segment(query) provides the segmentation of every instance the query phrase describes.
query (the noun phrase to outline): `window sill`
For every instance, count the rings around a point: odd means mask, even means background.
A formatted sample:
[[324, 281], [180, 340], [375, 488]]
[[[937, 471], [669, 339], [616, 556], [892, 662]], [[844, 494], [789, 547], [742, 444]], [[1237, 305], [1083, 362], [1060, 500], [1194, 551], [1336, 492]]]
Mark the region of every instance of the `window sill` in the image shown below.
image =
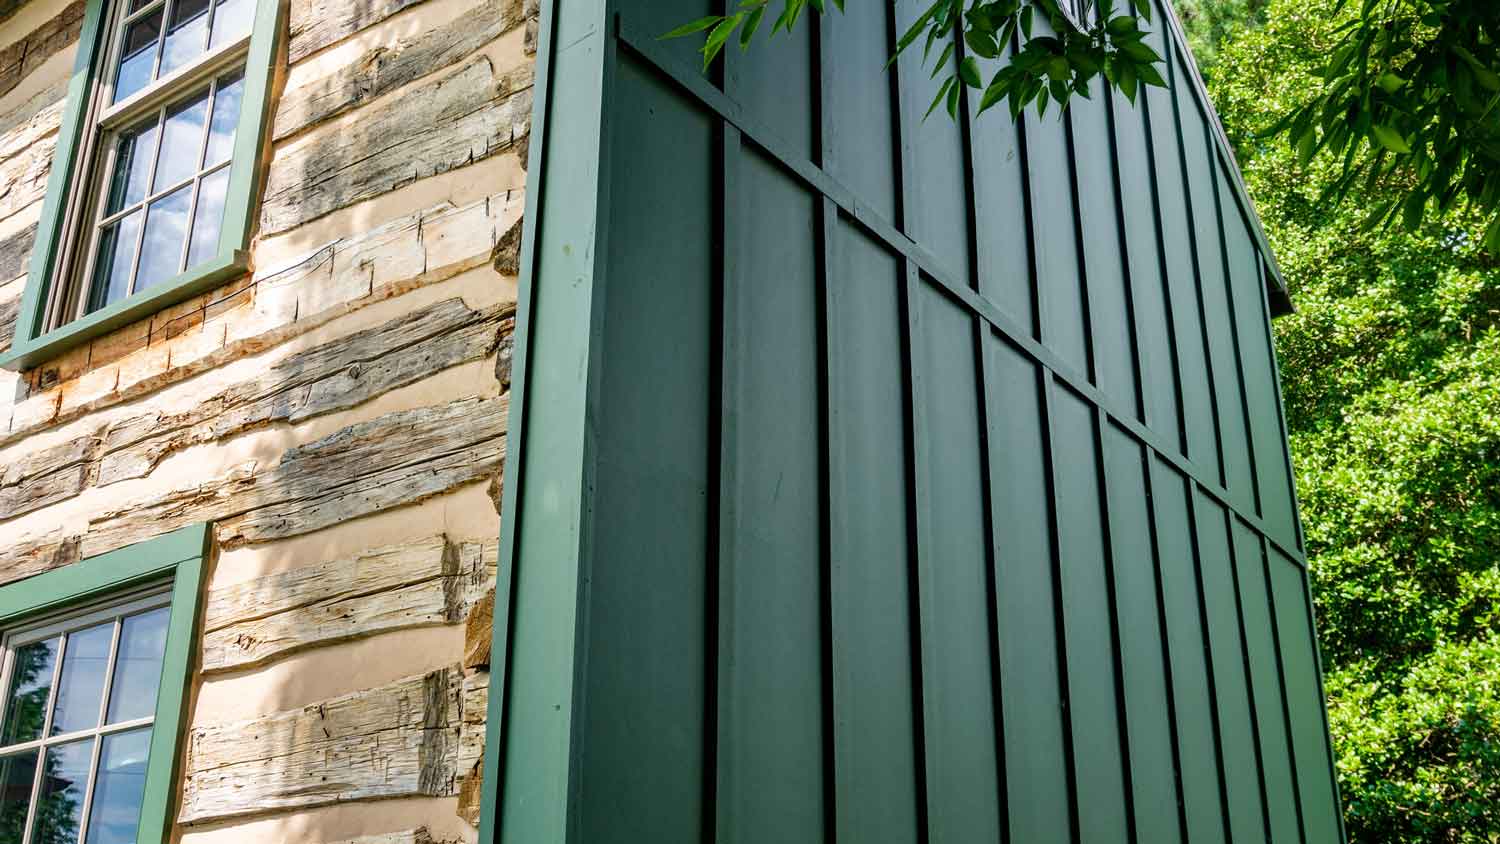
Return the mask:
[[87, 342], [221, 284], [230, 278], [248, 271], [248, 254], [241, 251], [233, 251], [191, 269], [148, 290], [121, 300], [37, 337], [28, 339], [17, 337], [10, 351], [0, 358], [0, 369], [21, 370], [33, 368]]

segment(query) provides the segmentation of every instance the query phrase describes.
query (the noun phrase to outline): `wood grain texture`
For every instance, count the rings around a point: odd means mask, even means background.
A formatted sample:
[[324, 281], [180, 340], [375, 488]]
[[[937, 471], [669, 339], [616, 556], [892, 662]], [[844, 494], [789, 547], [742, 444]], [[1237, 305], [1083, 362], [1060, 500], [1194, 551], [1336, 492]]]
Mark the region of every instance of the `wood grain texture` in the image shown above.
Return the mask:
[[105, 513], [93, 520], [83, 540], [83, 556], [91, 556], [194, 522], [215, 521], [221, 547], [230, 547], [305, 534], [352, 519], [423, 500], [468, 483], [486, 480], [500, 469], [505, 449], [505, 430], [508, 400], [504, 398], [467, 398], [441, 405], [391, 413], [338, 431], [313, 443], [289, 449], [276, 465], [262, 469], [250, 462], [219, 478]]
[[101, 440], [97, 435], [85, 435], [14, 459], [0, 470], [0, 521], [11, 519], [76, 495], [89, 485], [92, 464]]
[[471, 825], [478, 827], [483, 796], [483, 758], [486, 734], [485, 728], [488, 709], [490, 674], [486, 671], [468, 671], [463, 681], [462, 716], [457, 754], [457, 772], [458, 815]]
[[191, 823], [366, 799], [414, 796], [448, 796], [454, 794], [461, 713], [462, 672], [447, 668], [306, 707], [251, 720], [194, 727], [189, 736], [179, 823]]
[[433, 838], [427, 829], [423, 827], [418, 829], [363, 836], [353, 839], [348, 839], [337, 842], [330, 842], [330, 844], [459, 844], [459, 842], [445, 839], [441, 841]]
[[509, 76], [497, 74], [489, 58], [481, 55], [448, 76], [405, 89], [393, 99], [373, 108], [358, 121], [333, 128], [279, 153], [270, 166], [261, 211], [262, 235], [278, 233], [415, 181], [454, 170], [513, 148], [528, 131], [531, 106], [530, 69]]
[[0, 50], [0, 95], [10, 92], [28, 75], [53, 55], [70, 46], [79, 38], [84, 12], [84, 2], [77, 0], [24, 37]]
[[330, 412], [344, 410], [458, 364], [487, 356], [499, 342], [502, 322], [514, 312], [512, 307], [471, 310], [455, 297], [409, 313], [377, 326], [284, 358], [260, 375], [209, 397], [190, 411], [178, 414], [146, 413], [112, 424], [105, 437], [97, 483], [101, 486], [149, 474], [166, 456], [186, 448], [278, 422], [295, 423]]
[[[26, 274], [38, 225], [34, 223], [0, 240], [0, 283], [18, 278]], [[0, 337], [9, 343], [10, 331], [0, 333]], [[14, 299], [10, 302], [19, 302]]]
[[[521, 0], [486, 0], [452, 20], [410, 37], [373, 47], [327, 76], [284, 92], [274, 121], [273, 138], [280, 140], [350, 110], [435, 71], [453, 66], [501, 35], [525, 22]], [[529, 79], [520, 87], [531, 87]]]
[[[367, 550], [353, 557], [294, 569], [209, 591], [207, 599], [202, 669], [205, 673], [254, 666], [302, 649], [402, 629], [458, 623], [493, 581], [494, 571], [483, 564], [487, 555], [480, 549], [463, 549], [439, 535], [407, 543]], [[465, 563], [479, 570], [462, 570]]]
[[347, 0], [293, 0], [290, 9], [288, 35], [288, 62], [295, 63], [318, 51], [334, 44], [363, 29], [388, 18], [408, 8], [421, 4], [426, 0], [368, 0], [352, 3]]

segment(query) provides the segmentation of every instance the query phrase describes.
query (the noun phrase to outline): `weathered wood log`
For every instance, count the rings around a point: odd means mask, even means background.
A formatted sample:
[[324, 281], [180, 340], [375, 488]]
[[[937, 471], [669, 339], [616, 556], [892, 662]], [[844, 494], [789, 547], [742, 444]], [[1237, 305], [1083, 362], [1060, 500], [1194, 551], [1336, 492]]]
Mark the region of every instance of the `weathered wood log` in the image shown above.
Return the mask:
[[514, 89], [515, 81], [496, 74], [489, 58], [481, 55], [446, 77], [408, 88], [394, 99], [372, 109], [357, 122], [314, 137], [279, 154], [269, 168], [261, 213], [261, 230], [266, 235], [282, 232], [337, 210], [380, 195], [417, 180], [454, 170], [508, 150], [528, 131], [531, 105], [531, 88]]
[[462, 672], [450, 667], [310, 706], [246, 721], [193, 727], [189, 736], [179, 822], [190, 823], [365, 799], [413, 796], [449, 796], [454, 794], [461, 709]]
[[[18, 278], [27, 272], [28, 266], [38, 225], [34, 223], [0, 240], [0, 283]], [[10, 331], [0, 334], [8, 343]], [[12, 299], [9, 304], [18, 304], [18, 299]]]
[[96, 434], [82, 436], [15, 459], [0, 470], [0, 522], [75, 496], [88, 486], [92, 463], [102, 438]]
[[80, 561], [81, 537], [55, 531], [43, 536], [16, 542], [0, 543], [0, 583], [9, 583]]
[[294, 63], [363, 29], [413, 6], [418, 5], [426, 0], [373, 0], [366, 2], [351, 3], [346, 0], [293, 0], [289, 13], [288, 62]]
[[463, 554], [440, 535], [423, 540], [368, 550], [354, 557], [300, 568], [209, 591], [207, 601], [202, 669], [204, 673], [255, 666], [305, 648], [397, 630], [457, 623], [481, 595], [468, 584], [485, 573], [460, 571], [462, 556], [483, 567], [482, 554]]
[[458, 844], [458, 842], [438, 841], [432, 838], [428, 830], [424, 827], [413, 830], [372, 835], [336, 842], [330, 844]]
[[[289, 90], [282, 97], [274, 123], [274, 138], [280, 140], [354, 108], [437, 70], [454, 66], [494, 39], [525, 22], [521, 0], [486, 0], [453, 20], [427, 30], [419, 35], [372, 48], [326, 77]], [[509, 81], [513, 89], [531, 86], [529, 70], [523, 77], [519, 74]]]
[[7, 217], [44, 197], [57, 138], [55, 133], [40, 139], [18, 154], [0, 164], [0, 218]]
[[478, 827], [483, 796], [483, 758], [486, 736], [490, 676], [487, 671], [467, 672], [463, 681], [462, 714], [457, 753], [457, 789], [458, 799], [457, 814], [471, 825]]
[[177, 414], [145, 413], [111, 425], [105, 437], [97, 482], [101, 486], [149, 474], [165, 457], [183, 449], [277, 422], [295, 423], [326, 413], [351, 408], [380, 395], [466, 361], [482, 359], [496, 347], [502, 327], [514, 310], [513, 305], [474, 312], [459, 299], [449, 299], [395, 318], [383, 324], [284, 358], [255, 379], [233, 386], [209, 398], [190, 411]]
[[12, 346], [19, 308], [19, 297], [13, 297], [0, 303], [0, 352], [6, 351]]
[[243, 465], [222, 478], [109, 512], [94, 520], [83, 540], [83, 554], [88, 557], [193, 523], [215, 520], [220, 546], [229, 547], [305, 534], [341, 522], [423, 500], [470, 482], [483, 481], [498, 472], [504, 456], [507, 397], [462, 399], [444, 405], [390, 413], [370, 421], [352, 425], [315, 442], [288, 450], [277, 465], [259, 471], [254, 463]]
[[465, 650], [462, 665], [465, 669], [489, 668], [491, 655], [493, 631], [495, 592], [491, 589], [475, 601], [465, 620]]
[[82, 0], [78, 0], [65, 8], [57, 15], [20, 39], [0, 50], [0, 95], [10, 92], [29, 74], [49, 58], [75, 42], [81, 29], [84, 7]]

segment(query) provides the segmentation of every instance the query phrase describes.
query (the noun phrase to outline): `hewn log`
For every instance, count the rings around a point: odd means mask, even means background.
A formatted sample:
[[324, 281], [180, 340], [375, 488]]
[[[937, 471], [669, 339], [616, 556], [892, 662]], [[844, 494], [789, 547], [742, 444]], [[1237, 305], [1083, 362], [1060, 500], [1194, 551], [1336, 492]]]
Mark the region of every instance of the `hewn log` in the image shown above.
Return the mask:
[[457, 814], [473, 826], [478, 826], [483, 796], [483, 758], [486, 736], [490, 676], [487, 671], [471, 671], [466, 674], [463, 681], [462, 715], [457, 754], [457, 789], [458, 799]]
[[12, 345], [19, 308], [19, 297], [13, 297], [0, 303], [0, 352], [7, 351]]
[[215, 520], [220, 545], [228, 547], [304, 534], [358, 517], [417, 502], [468, 483], [484, 480], [498, 471], [504, 456], [507, 398], [468, 398], [438, 406], [395, 412], [344, 428], [315, 442], [288, 450], [275, 466], [258, 471], [254, 463], [242, 466], [224, 477], [106, 513], [92, 522], [83, 542], [84, 557], [101, 553], [192, 523]]
[[365, 799], [412, 796], [449, 796], [455, 792], [462, 672], [451, 667], [307, 707], [246, 721], [195, 727], [190, 732], [179, 821], [189, 823]]
[[57, 15], [20, 39], [0, 50], [0, 95], [10, 92], [29, 74], [49, 58], [75, 42], [81, 29], [84, 7], [82, 0], [78, 0], [65, 8]]
[[385, 323], [287, 357], [256, 378], [231, 387], [207, 399], [190, 411], [177, 414], [146, 413], [112, 424], [106, 434], [97, 483], [101, 486], [149, 474], [164, 457], [194, 445], [217, 441], [231, 435], [277, 422], [295, 423], [329, 412], [347, 409], [462, 362], [482, 359], [496, 347], [503, 321], [514, 312], [511, 306], [474, 312], [455, 297], [397, 317]]
[[40, 139], [18, 154], [0, 164], [0, 218], [7, 217], [44, 197], [57, 137], [55, 133]]
[[465, 620], [465, 650], [462, 665], [465, 669], [482, 668], [487, 669], [490, 665], [493, 631], [495, 593], [492, 588], [475, 601]]
[[[18, 278], [27, 272], [28, 266], [38, 225], [34, 223], [0, 240], [0, 283]], [[9, 341], [9, 331], [2, 335]], [[12, 299], [10, 303], [17, 303], [18, 299]]]
[[15, 459], [0, 470], [0, 522], [77, 495], [88, 485], [91, 465], [100, 443], [100, 436], [85, 435]]
[[438, 841], [432, 838], [426, 827], [413, 830], [372, 835], [330, 843], [334, 844], [458, 844], [458, 842]]
[[281, 232], [334, 211], [383, 194], [413, 181], [451, 171], [507, 150], [529, 130], [531, 87], [516, 88], [523, 80], [529, 86], [529, 68], [516, 79], [496, 74], [489, 57], [480, 55], [449, 76], [408, 88], [392, 100], [372, 109], [358, 121], [314, 137], [279, 153], [269, 169], [261, 213], [261, 231], [267, 235]]
[[[326, 77], [288, 90], [280, 102], [274, 124], [274, 137], [279, 140], [352, 109], [428, 74], [455, 65], [491, 41], [525, 21], [521, 0], [486, 0], [453, 20], [427, 30], [419, 35], [372, 48]], [[529, 78], [520, 87], [531, 86]]]
[[353, 3], [343, 0], [293, 0], [290, 11], [288, 39], [288, 61], [294, 63], [363, 29], [424, 1], [420, 0], [370, 0]]
[[0, 583], [9, 583], [80, 561], [81, 538], [56, 531], [43, 536], [17, 542], [0, 543]]
[[322, 645], [401, 629], [457, 623], [480, 595], [468, 585], [477, 573], [459, 570], [462, 556], [482, 567], [481, 555], [463, 554], [439, 535], [422, 540], [365, 551], [355, 557], [300, 568], [209, 591], [207, 602], [202, 670], [208, 672], [251, 667], [314, 645]]

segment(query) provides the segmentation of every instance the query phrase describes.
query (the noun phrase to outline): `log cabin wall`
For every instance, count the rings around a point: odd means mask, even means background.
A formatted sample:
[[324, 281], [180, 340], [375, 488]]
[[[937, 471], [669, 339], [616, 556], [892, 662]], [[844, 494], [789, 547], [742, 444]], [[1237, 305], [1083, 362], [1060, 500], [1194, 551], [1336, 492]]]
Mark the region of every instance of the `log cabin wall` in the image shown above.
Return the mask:
[[[180, 775], [175, 840], [190, 844], [269, 842], [425, 842], [474, 840], [484, 723], [501, 463], [503, 456], [537, 8], [524, 0], [289, 0], [271, 111], [275, 115], [249, 274], [23, 372], [0, 372], [0, 583], [12, 582], [194, 523], [213, 522], [215, 537]], [[79, 37], [83, 1], [0, 2], [0, 352], [10, 345]]]

